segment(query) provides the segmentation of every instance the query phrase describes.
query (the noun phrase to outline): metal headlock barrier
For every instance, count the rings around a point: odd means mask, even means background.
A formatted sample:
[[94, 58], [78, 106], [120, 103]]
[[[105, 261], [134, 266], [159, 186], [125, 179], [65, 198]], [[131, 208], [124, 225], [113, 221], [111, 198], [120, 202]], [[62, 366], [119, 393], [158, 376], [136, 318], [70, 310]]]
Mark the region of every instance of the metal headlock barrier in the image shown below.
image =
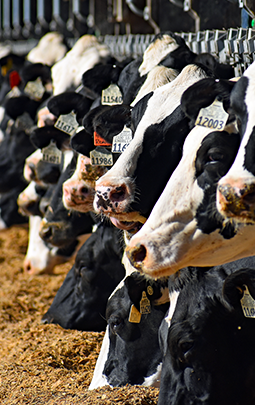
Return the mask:
[[[208, 52], [214, 56], [221, 63], [227, 63], [234, 66], [235, 76], [240, 76], [244, 71], [255, 59], [255, 30], [242, 28], [236, 29], [232, 28], [228, 30], [212, 30], [200, 31], [196, 33], [175, 33], [181, 36], [192, 51], [198, 54]], [[125, 56], [131, 56], [135, 57], [143, 54], [144, 51], [152, 40], [155, 35], [121, 35], [123, 36], [106, 35], [103, 39], [110, 49], [113, 55], [117, 58], [121, 58]]]
[[[86, 33], [96, 33], [96, 19], [95, 0], [0, 0], [0, 44], [8, 44], [13, 52], [20, 54], [26, 54], [36, 45], [40, 37], [50, 31], [60, 31], [65, 37], [70, 48], [80, 36]], [[255, 59], [255, 28], [230, 28], [226, 30], [217, 29], [193, 32], [177, 32], [185, 41], [192, 51], [198, 54], [208, 52], [217, 58], [220, 63], [228, 63], [234, 66], [236, 76], [240, 76], [244, 71]], [[134, 57], [141, 55], [154, 37], [155, 34], [103, 35], [98, 37], [110, 48], [112, 55], [117, 58]], [[192, 11], [191, 0], [169, 0], [173, 3], [182, 5], [184, 10]], [[239, 7], [246, 7], [246, 17], [254, 17], [253, 13], [249, 8], [249, 0], [239, 0]], [[153, 22], [151, 15], [145, 6], [143, 14], [143, 19], [150, 17]], [[122, 4], [120, 0], [108, 0], [106, 4]], [[134, 6], [133, 0], [126, 0], [126, 4]], [[152, 0], [145, 0], [146, 5], [150, 5]], [[120, 11], [116, 8], [115, 12], [118, 18]], [[105, 15], [106, 22], [111, 17]], [[138, 9], [132, 10], [138, 15]]]

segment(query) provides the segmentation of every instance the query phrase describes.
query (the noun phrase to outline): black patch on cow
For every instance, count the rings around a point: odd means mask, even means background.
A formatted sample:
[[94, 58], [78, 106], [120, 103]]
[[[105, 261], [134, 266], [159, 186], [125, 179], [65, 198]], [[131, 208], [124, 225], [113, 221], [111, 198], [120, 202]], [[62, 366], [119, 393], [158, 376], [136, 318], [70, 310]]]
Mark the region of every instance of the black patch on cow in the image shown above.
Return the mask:
[[102, 90], [106, 89], [109, 85], [113, 83], [117, 83], [120, 74], [122, 69], [121, 67], [111, 64], [99, 64], [88, 70], [82, 75], [82, 83], [86, 91], [88, 92], [88, 96], [91, 96], [91, 90], [94, 94], [94, 98], [101, 96]]
[[218, 229], [224, 238], [228, 239], [235, 235], [235, 227], [229, 222], [225, 227], [223, 224], [223, 218], [216, 209], [216, 189], [218, 180], [227, 173], [235, 158], [240, 142], [240, 134], [229, 134], [223, 130], [222, 132], [216, 131], [211, 133], [204, 138], [200, 147], [197, 152], [195, 163], [195, 178], [200, 188], [203, 189], [204, 195], [203, 200], [199, 206], [196, 213], [197, 226], [204, 233], [208, 234]]
[[193, 126], [201, 108], [204, 108], [212, 104], [216, 97], [223, 102], [224, 109], [227, 111], [229, 107], [230, 103], [230, 95], [232, 90], [234, 86], [233, 82], [218, 80], [217, 81], [212, 78], [206, 78], [199, 81], [188, 88], [183, 94], [181, 100], [181, 105], [182, 109], [185, 113], [191, 120], [192, 127]]
[[130, 206], [130, 211], [139, 211], [143, 216], [148, 217], [152, 209], [162, 192], [173, 171], [181, 159], [183, 143], [189, 131], [189, 120], [182, 111], [179, 105], [172, 113], [159, 123], [151, 125], [146, 129], [144, 134], [142, 154], [138, 158], [134, 176], [136, 187], [136, 194], [135, 201]]
[[245, 147], [245, 151], [244, 162], [243, 167], [255, 176], [255, 158], [254, 160], [255, 152], [255, 127], [253, 127], [253, 129], [249, 137], [249, 139]]
[[118, 85], [121, 91], [123, 99], [124, 104], [130, 105], [135, 98], [139, 90], [147, 78], [147, 74], [141, 77], [138, 70], [142, 62], [142, 57], [138, 57], [133, 61], [126, 65], [120, 74], [118, 82]]
[[9, 132], [5, 134], [5, 136], [0, 145], [0, 193], [8, 192], [22, 183], [24, 185], [23, 169], [24, 169], [25, 160], [35, 149], [30, 140], [29, 136], [24, 132], [12, 125]]
[[93, 120], [93, 128], [100, 136], [104, 138], [107, 142], [112, 143], [113, 137], [118, 134], [123, 130], [124, 126], [131, 127], [131, 109], [129, 105], [120, 104], [112, 107], [95, 116]]
[[149, 99], [153, 96], [154, 92], [149, 92], [151, 93], [146, 94], [143, 98], [136, 103], [131, 112], [132, 128], [135, 133], [135, 131], [136, 129], [145, 112], [147, 108]]
[[[125, 279], [124, 286], [117, 290], [107, 303], [106, 316], [109, 327], [109, 334], [110, 344], [108, 356], [103, 372], [106, 377], [109, 384], [113, 386], [123, 386], [127, 384], [143, 384], [144, 378], [152, 375], [157, 371], [157, 367], [160, 363], [162, 359], [162, 355], [160, 351], [158, 339], [158, 328], [166, 312], [169, 307], [169, 303], [157, 306], [154, 306], [153, 299], [161, 297], [160, 288], [168, 282], [166, 281], [150, 281], [143, 276], [137, 273], [133, 273]], [[140, 323], [132, 323], [128, 321], [129, 317], [130, 308], [132, 304], [139, 308], [139, 302], [143, 293], [149, 284], [152, 287], [154, 296], [146, 295], [151, 301], [151, 314], [142, 315]]]
[[78, 252], [75, 261], [74, 265], [67, 275], [62, 285], [56, 295], [51, 306], [41, 321], [45, 323], [56, 323], [67, 329], [75, 329], [87, 331], [102, 331], [106, 328], [105, 311], [108, 297], [120, 281], [124, 276], [125, 270], [121, 262], [123, 251], [120, 231], [106, 220], [102, 222], [98, 225], [97, 229], [83, 245]]
[[252, 405], [255, 400], [255, 390], [254, 385], [255, 369], [254, 365], [255, 355], [252, 342], [255, 325], [252, 319], [246, 318], [242, 312], [240, 300], [245, 283], [254, 297], [255, 291], [254, 269], [255, 265], [254, 256], [209, 269], [193, 268], [194, 277], [183, 288], [180, 293], [168, 333], [164, 327], [162, 337], [165, 348], [165, 354], [162, 369], [159, 399], [158, 405], [169, 404], [181, 405], [185, 404], [228, 405]]
[[42, 234], [40, 234], [44, 241], [58, 247], [62, 248], [68, 246], [79, 236], [87, 233], [91, 233], [94, 222], [89, 213], [80, 213], [76, 211], [69, 211], [64, 207], [62, 199], [63, 192], [62, 188], [63, 182], [70, 178], [76, 166], [77, 156], [75, 155], [70, 163], [60, 177], [57, 184], [54, 188], [53, 194], [50, 200], [50, 208], [48, 208], [44, 216], [47, 221], [49, 232]]
[[244, 101], [249, 83], [249, 79], [247, 77], [243, 76], [236, 82], [236, 83], [231, 93], [230, 102], [231, 107], [231, 111], [237, 116], [239, 123], [239, 129], [241, 136], [243, 136], [247, 125], [248, 116], [247, 107]]
[[66, 144], [70, 139], [70, 135], [67, 134], [51, 125], [46, 126], [42, 127], [37, 127], [31, 132], [30, 137], [31, 142], [36, 148], [41, 149], [49, 145], [51, 141], [52, 140], [56, 142], [56, 146], [60, 149], [62, 148], [63, 144]]

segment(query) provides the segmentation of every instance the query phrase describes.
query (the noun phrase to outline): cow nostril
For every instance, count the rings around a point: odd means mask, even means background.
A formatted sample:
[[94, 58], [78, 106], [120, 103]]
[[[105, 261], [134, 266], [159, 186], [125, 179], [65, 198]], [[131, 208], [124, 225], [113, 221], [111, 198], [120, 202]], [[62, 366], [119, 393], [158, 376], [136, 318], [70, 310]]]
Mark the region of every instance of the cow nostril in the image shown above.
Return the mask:
[[133, 248], [129, 248], [127, 247], [126, 251], [128, 258], [130, 261], [133, 267], [134, 267], [140, 270], [142, 269], [142, 265], [146, 257], [147, 252], [145, 246], [143, 245], [138, 244]]
[[244, 202], [251, 204], [253, 204], [255, 201], [255, 191], [252, 192], [247, 194], [243, 197]]
[[88, 190], [89, 191], [87, 187], [83, 186], [83, 188], [82, 186], [80, 190], [81, 194], [86, 194], [84, 195], [88, 194]]
[[40, 230], [39, 234], [40, 236], [43, 240], [48, 239], [53, 235], [53, 232], [52, 227], [48, 226], [49, 227], [44, 227]]
[[30, 177], [33, 181], [36, 177], [36, 172], [34, 163], [29, 163], [28, 166], [31, 172], [30, 175]]
[[114, 188], [116, 189], [110, 193], [110, 199], [112, 202], [116, 202], [123, 201], [125, 199], [126, 195], [126, 187], [123, 185], [119, 187]]

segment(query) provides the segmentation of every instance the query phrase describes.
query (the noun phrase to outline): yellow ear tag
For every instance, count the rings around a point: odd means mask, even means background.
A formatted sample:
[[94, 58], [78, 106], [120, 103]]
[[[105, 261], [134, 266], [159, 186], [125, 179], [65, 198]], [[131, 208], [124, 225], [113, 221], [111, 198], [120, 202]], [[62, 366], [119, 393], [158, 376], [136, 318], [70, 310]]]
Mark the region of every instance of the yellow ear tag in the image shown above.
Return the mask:
[[141, 319], [141, 314], [134, 305], [135, 304], [132, 304], [130, 309], [129, 318], [130, 319], [128, 319], [130, 323], [140, 323]]
[[148, 314], [152, 311], [151, 310], [150, 300], [147, 298], [146, 293], [144, 290], [142, 293], [142, 297], [140, 303], [140, 310], [141, 314]]
[[225, 127], [229, 114], [224, 110], [222, 102], [216, 99], [215, 99], [213, 103], [209, 106], [205, 108], [201, 108], [200, 110], [197, 118], [195, 124], [196, 125], [202, 126], [207, 128], [211, 128], [212, 130], [223, 131]]
[[55, 141], [51, 141], [49, 145], [47, 147], [43, 148], [42, 147], [43, 158], [42, 160], [49, 163], [55, 164], [59, 164], [61, 163], [62, 151], [57, 148], [56, 143]]
[[2, 76], [6, 76], [9, 70], [12, 68], [13, 62], [12, 58], [8, 58], [7, 60], [7, 64], [1, 67], [1, 72]]
[[241, 303], [242, 309], [245, 317], [251, 318], [255, 318], [255, 301], [250, 294], [247, 286], [245, 285], [244, 295], [243, 296], [240, 301]]
[[121, 92], [119, 88], [116, 84], [111, 84], [108, 88], [103, 90], [102, 92], [101, 99], [101, 104], [106, 105], [113, 105], [122, 104], [122, 96]]

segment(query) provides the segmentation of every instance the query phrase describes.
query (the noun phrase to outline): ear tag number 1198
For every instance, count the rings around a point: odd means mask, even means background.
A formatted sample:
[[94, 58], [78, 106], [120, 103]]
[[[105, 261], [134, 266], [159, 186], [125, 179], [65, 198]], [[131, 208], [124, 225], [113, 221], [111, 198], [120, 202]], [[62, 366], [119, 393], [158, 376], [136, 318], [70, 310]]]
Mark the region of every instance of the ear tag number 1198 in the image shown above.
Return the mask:
[[195, 125], [204, 126], [202, 127], [210, 128], [213, 130], [223, 131], [227, 121], [229, 114], [224, 110], [222, 102], [216, 99], [215, 99], [213, 103], [209, 106], [200, 110], [198, 116], [196, 120]]

